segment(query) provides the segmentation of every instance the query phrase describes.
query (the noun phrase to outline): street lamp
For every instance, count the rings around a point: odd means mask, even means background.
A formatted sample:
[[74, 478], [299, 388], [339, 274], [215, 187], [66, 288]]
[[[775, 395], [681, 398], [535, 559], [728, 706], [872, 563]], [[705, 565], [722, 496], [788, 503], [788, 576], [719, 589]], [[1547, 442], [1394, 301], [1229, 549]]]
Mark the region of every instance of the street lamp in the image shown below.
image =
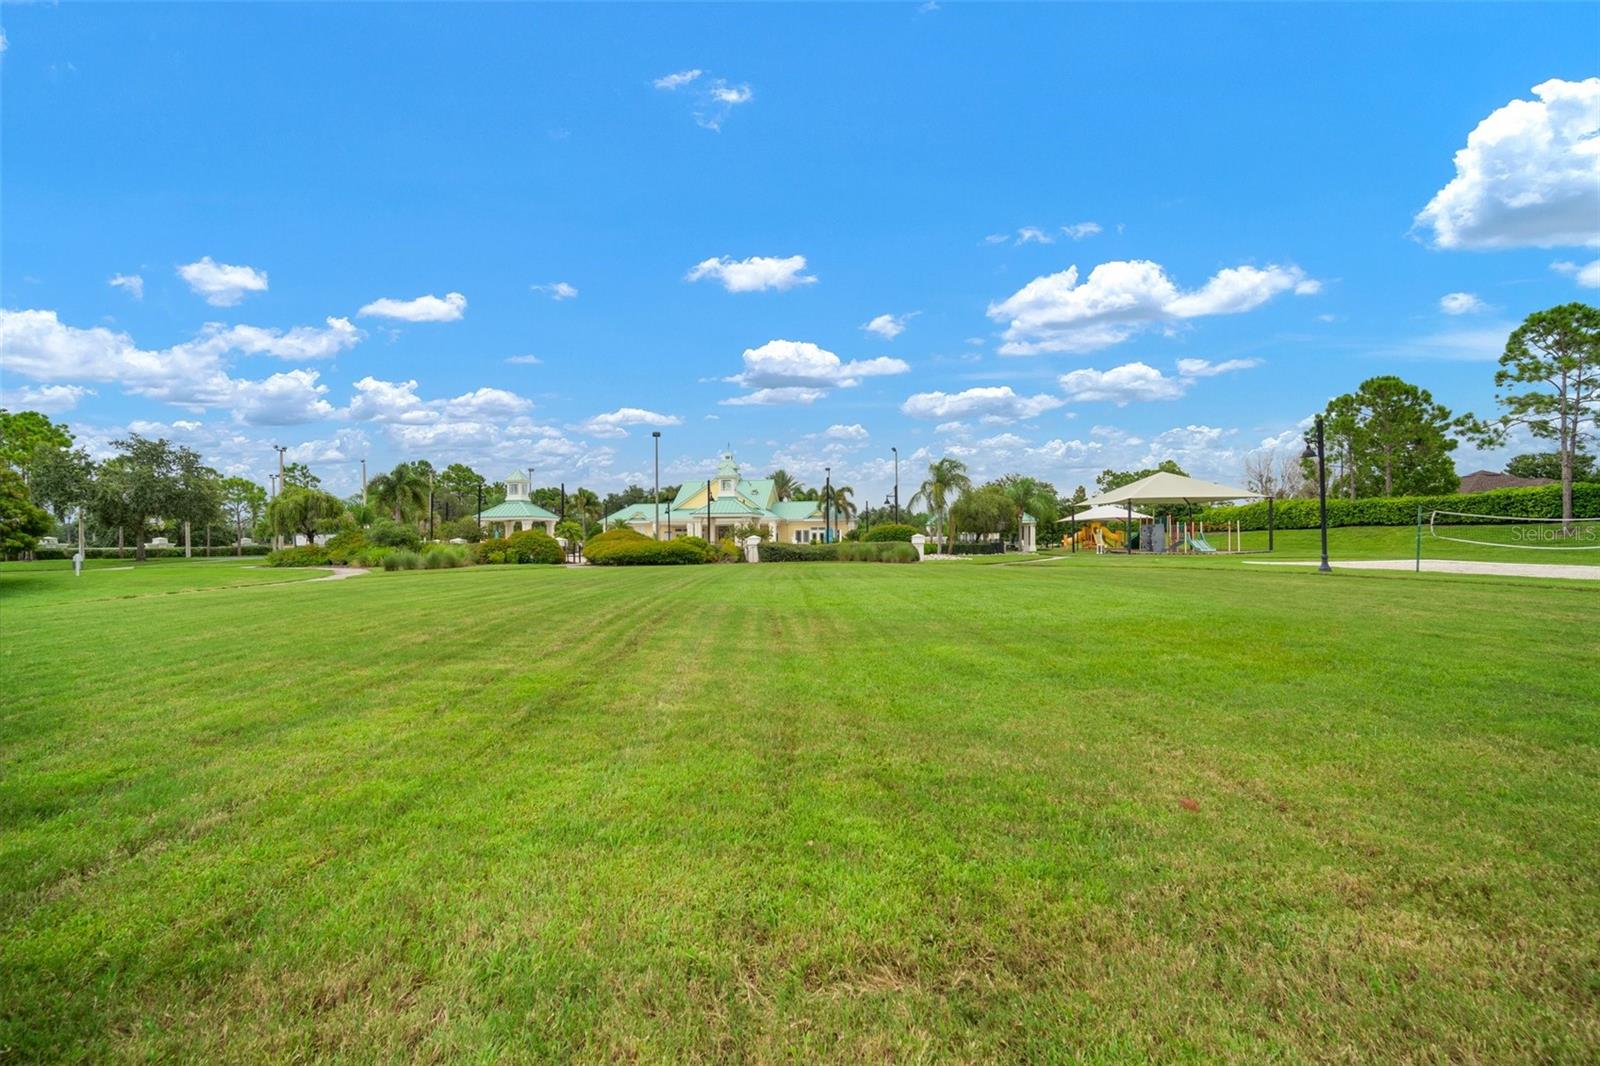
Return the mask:
[[484, 479], [480, 475], [478, 479], [477, 490], [477, 513], [476, 518], [480, 541], [483, 535], [483, 521], [482, 523]]
[[1318, 572], [1331, 572], [1328, 553], [1328, 526], [1327, 517], [1324, 421], [1323, 416], [1319, 415], [1315, 417], [1314, 448], [1313, 439], [1308, 435], [1305, 448], [1301, 456], [1302, 460], [1315, 459], [1317, 465], [1321, 551], [1321, 557]]
[[659, 430], [651, 432], [654, 442], [654, 490], [653, 494], [654, 508], [654, 536], [656, 540], [660, 540], [660, 503], [659, 480], [659, 445], [661, 434]]
[[831, 467], [825, 467], [825, 489], [823, 495], [823, 499], [825, 526], [825, 543], [832, 543], [831, 502], [832, 495], [831, 484]]
[[900, 520], [899, 507], [898, 451], [897, 447], [891, 447], [894, 458], [894, 483], [893, 504], [894, 520], [897, 524]]

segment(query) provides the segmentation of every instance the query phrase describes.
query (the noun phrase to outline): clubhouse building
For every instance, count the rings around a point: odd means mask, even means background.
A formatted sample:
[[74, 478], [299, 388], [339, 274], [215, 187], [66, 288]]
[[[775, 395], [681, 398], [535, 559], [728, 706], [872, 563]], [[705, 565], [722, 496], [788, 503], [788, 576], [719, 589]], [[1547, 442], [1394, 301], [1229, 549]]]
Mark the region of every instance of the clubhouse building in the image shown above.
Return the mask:
[[[724, 453], [714, 476], [707, 481], [684, 483], [671, 503], [639, 503], [626, 506], [606, 517], [606, 526], [620, 522], [647, 536], [654, 536], [658, 521], [662, 538], [686, 534], [714, 541], [732, 535], [737, 528], [755, 526], [767, 531], [773, 540], [780, 543], [811, 543], [824, 541], [829, 523], [819, 501], [779, 501], [771, 478], [744, 478], [731, 453]], [[854, 520], [835, 513], [832, 522], [835, 540], [855, 526]]]

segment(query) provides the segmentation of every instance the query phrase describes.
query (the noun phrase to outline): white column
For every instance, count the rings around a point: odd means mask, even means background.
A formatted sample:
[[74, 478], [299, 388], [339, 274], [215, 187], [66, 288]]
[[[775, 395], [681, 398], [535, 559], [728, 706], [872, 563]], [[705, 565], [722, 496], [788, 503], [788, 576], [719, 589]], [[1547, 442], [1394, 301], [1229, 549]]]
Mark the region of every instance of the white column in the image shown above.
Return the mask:
[[926, 536], [918, 532], [910, 539], [918, 554], [919, 562], [925, 558], [925, 552]]

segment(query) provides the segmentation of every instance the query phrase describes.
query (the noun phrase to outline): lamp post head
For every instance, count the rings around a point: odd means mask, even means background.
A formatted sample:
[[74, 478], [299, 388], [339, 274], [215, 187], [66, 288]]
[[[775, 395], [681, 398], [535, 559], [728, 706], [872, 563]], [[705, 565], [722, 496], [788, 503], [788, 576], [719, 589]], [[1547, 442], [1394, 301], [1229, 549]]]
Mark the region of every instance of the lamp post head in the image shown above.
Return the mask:
[[1314, 446], [1308, 441], [1300, 457], [1303, 460], [1310, 460], [1316, 458], [1316, 452]]
[[652, 432], [652, 437], [658, 439], [661, 437], [661, 431], [657, 430]]

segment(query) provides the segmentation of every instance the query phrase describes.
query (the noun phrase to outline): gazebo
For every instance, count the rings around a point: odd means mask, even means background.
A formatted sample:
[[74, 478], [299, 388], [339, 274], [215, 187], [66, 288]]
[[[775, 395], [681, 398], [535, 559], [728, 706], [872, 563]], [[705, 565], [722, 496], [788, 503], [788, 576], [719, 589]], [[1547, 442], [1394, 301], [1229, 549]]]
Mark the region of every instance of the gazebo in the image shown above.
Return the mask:
[[[1134, 505], [1192, 505], [1244, 499], [1261, 499], [1261, 494], [1232, 486], [1162, 471], [1088, 499], [1085, 504], [1092, 508], [1120, 506], [1131, 529], [1134, 518]], [[1125, 549], [1132, 552], [1131, 541]]]
[[558, 516], [530, 500], [530, 483], [523, 473], [515, 472], [502, 480], [508, 492], [504, 501], [486, 509], [476, 516], [480, 524], [487, 527], [492, 536], [503, 537], [519, 531], [538, 529], [553, 535]]

